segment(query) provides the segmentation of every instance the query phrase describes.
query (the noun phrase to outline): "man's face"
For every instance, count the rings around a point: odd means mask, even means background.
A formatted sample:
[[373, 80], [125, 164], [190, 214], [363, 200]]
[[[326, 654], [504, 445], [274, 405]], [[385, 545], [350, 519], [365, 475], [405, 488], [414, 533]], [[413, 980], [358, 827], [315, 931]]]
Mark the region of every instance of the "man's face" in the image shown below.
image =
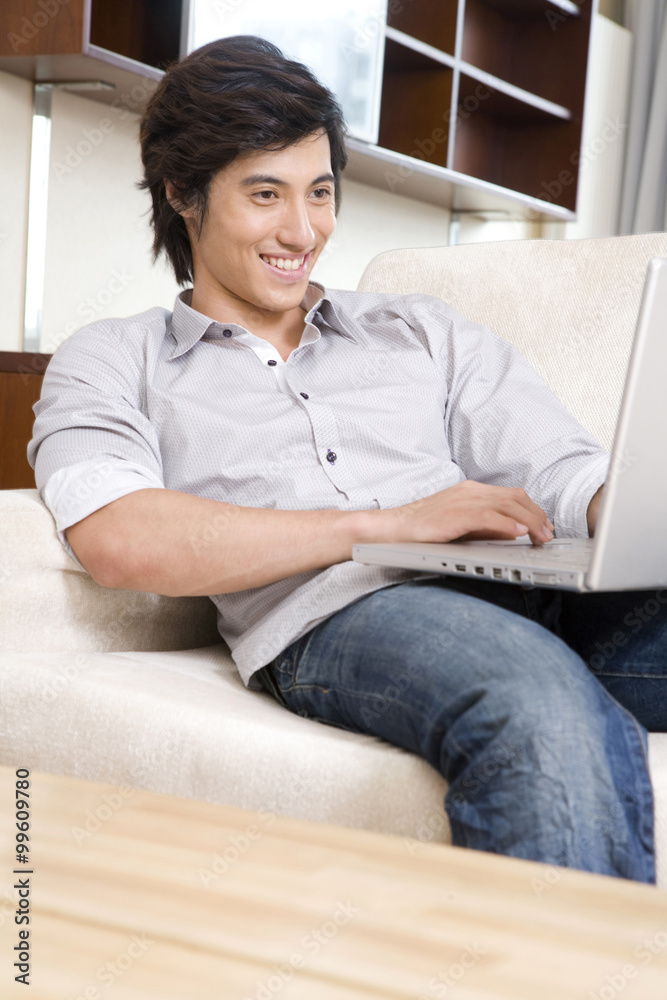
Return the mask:
[[240, 156], [213, 177], [210, 187], [208, 213], [199, 239], [189, 230], [193, 252], [195, 295], [203, 291], [221, 303], [246, 315], [250, 304], [253, 313], [282, 314], [298, 307], [305, 293], [313, 266], [335, 227], [335, 187], [331, 168], [329, 140], [325, 131], [278, 151], [260, 151]]

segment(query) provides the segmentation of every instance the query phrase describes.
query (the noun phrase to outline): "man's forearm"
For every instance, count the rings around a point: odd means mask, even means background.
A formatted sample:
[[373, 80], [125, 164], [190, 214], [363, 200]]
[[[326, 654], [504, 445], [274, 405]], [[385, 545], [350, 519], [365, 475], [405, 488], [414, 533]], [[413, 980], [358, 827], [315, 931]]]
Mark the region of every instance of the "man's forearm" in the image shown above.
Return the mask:
[[291, 511], [235, 506], [167, 489], [144, 489], [123, 496], [67, 530], [68, 541], [85, 568], [102, 586], [151, 592], [172, 596], [196, 596], [235, 592], [257, 587], [297, 574], [323, 568], [351, 559], [353, 543], [370, 539], [365, 511], [311, 510]]
[[259, 587], [299, 574], [318, 570], [350, 560], [355, 542], [416, 542], [439, 543], [461, 538], [514, 538], [528, 531], [533, 544], [542, 544], [553, 536], [546, 513], [520, 488], [496, 487], [468, 480], [395, 508], [348, 511], [330, 510], [279, 510], [231, 505], [172, 490], [147, 488], [122, 496], [66, 529], [68, 542], [84, 567], [101, 586], [152, 592], [172, 596], [194, 596], [236, 592]]

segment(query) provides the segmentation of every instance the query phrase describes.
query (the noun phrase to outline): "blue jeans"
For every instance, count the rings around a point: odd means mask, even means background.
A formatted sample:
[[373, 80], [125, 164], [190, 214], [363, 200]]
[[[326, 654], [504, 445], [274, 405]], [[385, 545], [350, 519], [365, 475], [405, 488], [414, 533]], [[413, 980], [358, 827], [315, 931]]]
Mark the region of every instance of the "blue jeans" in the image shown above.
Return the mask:
[[444, 804], [456, 845], [651, 883], [655, 882], [652, 787], [648, 770], [648, 731], [667, 731], [667, 591], [580, 594], [443, 576], [432, 580], [414, 580], [383, 588], [352, 602], [294, 642], [257, 674], [261, 682], [289, 711], [356, 732], [372, 734], [422, 756], [443, 775], [449, 785]]

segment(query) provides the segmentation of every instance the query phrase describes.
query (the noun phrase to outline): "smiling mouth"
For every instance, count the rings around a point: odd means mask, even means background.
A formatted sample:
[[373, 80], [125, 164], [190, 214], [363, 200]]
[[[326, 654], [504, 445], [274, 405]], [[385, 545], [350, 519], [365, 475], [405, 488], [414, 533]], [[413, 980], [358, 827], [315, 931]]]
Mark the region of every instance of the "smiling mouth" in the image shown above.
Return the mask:
[[299, 257], [283, 257], [264, 254], [260, 254], [260, 258], [266, 263], [275, 269], [280, 271], [291, 272], [300, 271], [303, 267], [304, 263], [310, 256], [311, 250], [309, 252]]

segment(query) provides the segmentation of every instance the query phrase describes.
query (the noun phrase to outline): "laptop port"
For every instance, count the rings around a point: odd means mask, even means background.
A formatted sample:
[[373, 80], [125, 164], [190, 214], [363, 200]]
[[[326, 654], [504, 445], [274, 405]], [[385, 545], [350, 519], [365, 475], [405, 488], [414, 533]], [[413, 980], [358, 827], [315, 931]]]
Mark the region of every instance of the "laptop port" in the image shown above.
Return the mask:
[[517, 570], [511, 570], [510, 572], [511, 576], [511, 580], [515, 582], [521, 582], [522, 578], [521, 571]]
[[484, 567], [480, 566], [476, 566], [475, 569], [475, 573], [479, 575], [484, 575]]
[[501, 568], [493, 568], [493, 577], [496, 579], [502, 579], [503, 577], [503, 573]]
[[537, 584], [556, 585], [558, 582], [558, 578], [556, 574], [545, 573], [541, 572], [534, 572], [533, 577], [533, 582]]
[[455, 564], [455, 569], [460, 572], [466, 572], [467, 568], [465, 564]]

